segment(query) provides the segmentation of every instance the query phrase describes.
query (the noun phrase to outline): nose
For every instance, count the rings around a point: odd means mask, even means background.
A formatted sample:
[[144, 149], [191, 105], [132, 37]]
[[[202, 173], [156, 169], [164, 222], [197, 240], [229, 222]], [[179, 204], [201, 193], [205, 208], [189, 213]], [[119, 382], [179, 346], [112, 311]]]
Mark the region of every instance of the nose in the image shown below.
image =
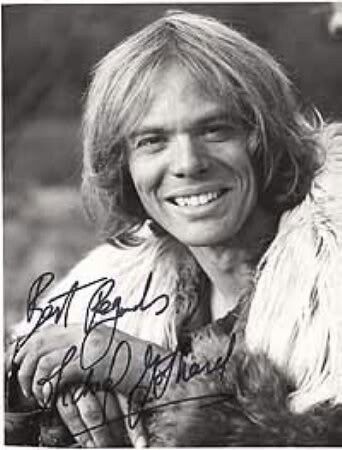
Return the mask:
[[171, 159], [170, 170], [175, 177], [181, 178], [194, 176], [205, 173], [208, 170], [209, 162], [207, 153], [201, 144], [193, 137], [187, 133], [181, 133], [176, 135], [172, 144], [171, 153]]

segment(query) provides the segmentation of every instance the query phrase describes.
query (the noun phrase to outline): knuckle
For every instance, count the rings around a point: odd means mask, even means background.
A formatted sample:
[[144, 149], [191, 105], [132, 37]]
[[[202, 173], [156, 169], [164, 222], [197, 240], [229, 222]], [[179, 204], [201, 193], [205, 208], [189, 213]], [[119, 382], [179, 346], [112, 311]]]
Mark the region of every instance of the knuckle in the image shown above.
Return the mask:
[[94, 401], [94, 395], [91, 390], [86, 391], [84, 392], [82, 387], [78, 388], [77, 389], [75, 392], [76, 395], [80, 396], [82, 404], [86, 405], [84, 406], [87, 407], [88, 407], [92, 405]]
[[105, 407], [105, 411], [108, 418], [113, 419], [122, 418], [122, 420], [123, 420], [125, 413], [121, 410], [119, 405], [115, 403], [110, 402], [106, 402], [104, 405]]
[[50, 355], [46, 355], [40, 359], [39, 366], [39, 370], [44, 373], [49, 371], [53, 366], [54, 359]]
[[62, 403], [61, 403], [58, 408], [60, 412], [66, 420], [68, 422], [74, 422], [79, 420], [79, 412], [76, 406], [69, 403], [66, 405]]
[[31, 377], [28, 371], [22, 366], [21, 366], [17, 374], [18, 381], [21, 386], [25, 385], [30, 381]]
[[138, 425], [137, 425], [133, 428], [128, 427], [127, 432], [133, 442], [137, 440], [138, 438], [142, 433], [141, 427]]
[[34, 343], [37, 348], [41, 348], [43, 347], [45, 343], [45, 339], [41, 336], [43, 335], [37, 335], [36, 339], [35, 339]]
[[103, 344], [103, 339], [101, 339], [101, 335], [100, 337], [97, 333], [96, 335], [92, 337], [91, 342], [91, 346], [93, 349], [97, 349], [101, 348], [102, 342]]
[[34, 381], [32, 384], [32, 392], [34, 396], [36, 399], [40, 399], [41, 398], [41, 394], [42, 392], [41, 388], [38, 384], [38, 383]]
[[63, 415], [67, 413], [69, 408], [70, 408], [71, 404], [70, 400], [66, 394], [65, 396], [62, 392], [58, 397], [56, 403], [57, 408], [61, 415]]
[[[106, 393], [103, 391], [96, 391], [96, 395], [95, 393], [97, 399], [100, 403], [102, 406], [106, 398]], [[111, 395], [110, 393], [109, 395]]]
[[82, 411], [82, 415], [85, 421], [91, 423], [99, 423], [103, 421], [104, 420], [104, 416], [103, 412], [99, 409], [94, 409], [88, 408], [84, 411]]
[[44, 345], [45, 343], [43, 338], [39, 335], [35, 336], [33, 336], [32, 340], [25, 343], [23, 348], [25, 348], [36, 355], [37, 355], [41, 352], [44, 347]]

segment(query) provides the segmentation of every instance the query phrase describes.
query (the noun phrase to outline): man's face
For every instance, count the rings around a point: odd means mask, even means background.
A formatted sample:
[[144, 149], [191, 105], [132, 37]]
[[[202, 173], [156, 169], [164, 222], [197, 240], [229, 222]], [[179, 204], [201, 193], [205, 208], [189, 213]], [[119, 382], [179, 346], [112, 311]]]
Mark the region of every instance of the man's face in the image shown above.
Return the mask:
[[226, 243], [239, 231], [254, 208], [257, 200], [257, 189], [255, 176], [246, 147], [246, 133], [233, 126], [222, 104], [209, 98], [188, 73], [177, 65], [173, 65], [158, 76], [155, 82], [154, 94], [151, 106], [129, 138], [129, 169], [139, 197], [149, 216], [169, 233], [187, 246], [209, 246]]

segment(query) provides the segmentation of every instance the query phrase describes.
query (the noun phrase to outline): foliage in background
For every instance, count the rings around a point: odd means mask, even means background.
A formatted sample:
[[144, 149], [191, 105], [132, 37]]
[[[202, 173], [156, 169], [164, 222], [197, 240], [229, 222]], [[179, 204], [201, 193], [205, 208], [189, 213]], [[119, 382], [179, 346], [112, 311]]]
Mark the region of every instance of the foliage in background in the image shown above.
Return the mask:
[[57, 280], [75, 264], [75, 260], [83, 255], [95, 245], [94, 231], [85, 223], [80, 202], [79, 193], [74, 188], [66, 187], [32, 187], [25, 192], [12, 192], [5, 196], [4, 211], [6, 218], [4, 225], [4, 267], [5, 328], [19, 320], [24, 316], [29, 289], [33, 281], [44, 272], [53, 272]]
[[5, 119], [6, 126], [12, 127], [29, 115], [43, 113], [53, 115], [79, 115], [81, 94], [86, 88], [89, 70], [105, 53], [125, 37], [158, 17], [166, 10], [180, 8], [191, 11], [210, 14], [234, 26], [267, 48], [284, 63], [307, 102], [314, 102], [325, 114], [341, 116], [342, 106], [341, 90], [342, 72], [341, 43], [332, 39], [328, 33], [327, 19], [329, 11], [329, 3], [294, 3], [256, 4], [223, 3], [211, 4], [107, 5], [81, 4], [67, 5], [8, 5], [3, 8], [3, 20], [4, 38], [3, 42]]

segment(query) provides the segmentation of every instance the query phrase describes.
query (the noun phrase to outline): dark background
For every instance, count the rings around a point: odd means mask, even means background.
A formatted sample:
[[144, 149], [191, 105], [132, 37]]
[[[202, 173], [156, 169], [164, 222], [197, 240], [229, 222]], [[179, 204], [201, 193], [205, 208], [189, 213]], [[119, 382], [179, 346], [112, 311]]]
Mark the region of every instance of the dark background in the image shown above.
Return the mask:
[[83, 217], [78, 191], [81, 169], [81, 146], [79, 129], [83, 95], [86, 89], [91, 68], [108, 51], [126, 36], [157, 18], [167, 9], [180, 9], [212, 15], [233, 26], [267, 49], [281, 62], [300, 93], [305, 106], [315, 105], [327, 120], [342, 119], [342, 41], [331, 38], [327, 26], [331, 11], [330, 3], [219, 4], [206, 4], [70, 5], [8, 5], [2, 7], [3, 39], [3, 171], [4, 195], [4, 265], [6, 325], [11, 324], [23, 314], [27, 292], [32, 281], [43, 271], [52, 270], [59, 277], [96, 243], [95, 233]]

